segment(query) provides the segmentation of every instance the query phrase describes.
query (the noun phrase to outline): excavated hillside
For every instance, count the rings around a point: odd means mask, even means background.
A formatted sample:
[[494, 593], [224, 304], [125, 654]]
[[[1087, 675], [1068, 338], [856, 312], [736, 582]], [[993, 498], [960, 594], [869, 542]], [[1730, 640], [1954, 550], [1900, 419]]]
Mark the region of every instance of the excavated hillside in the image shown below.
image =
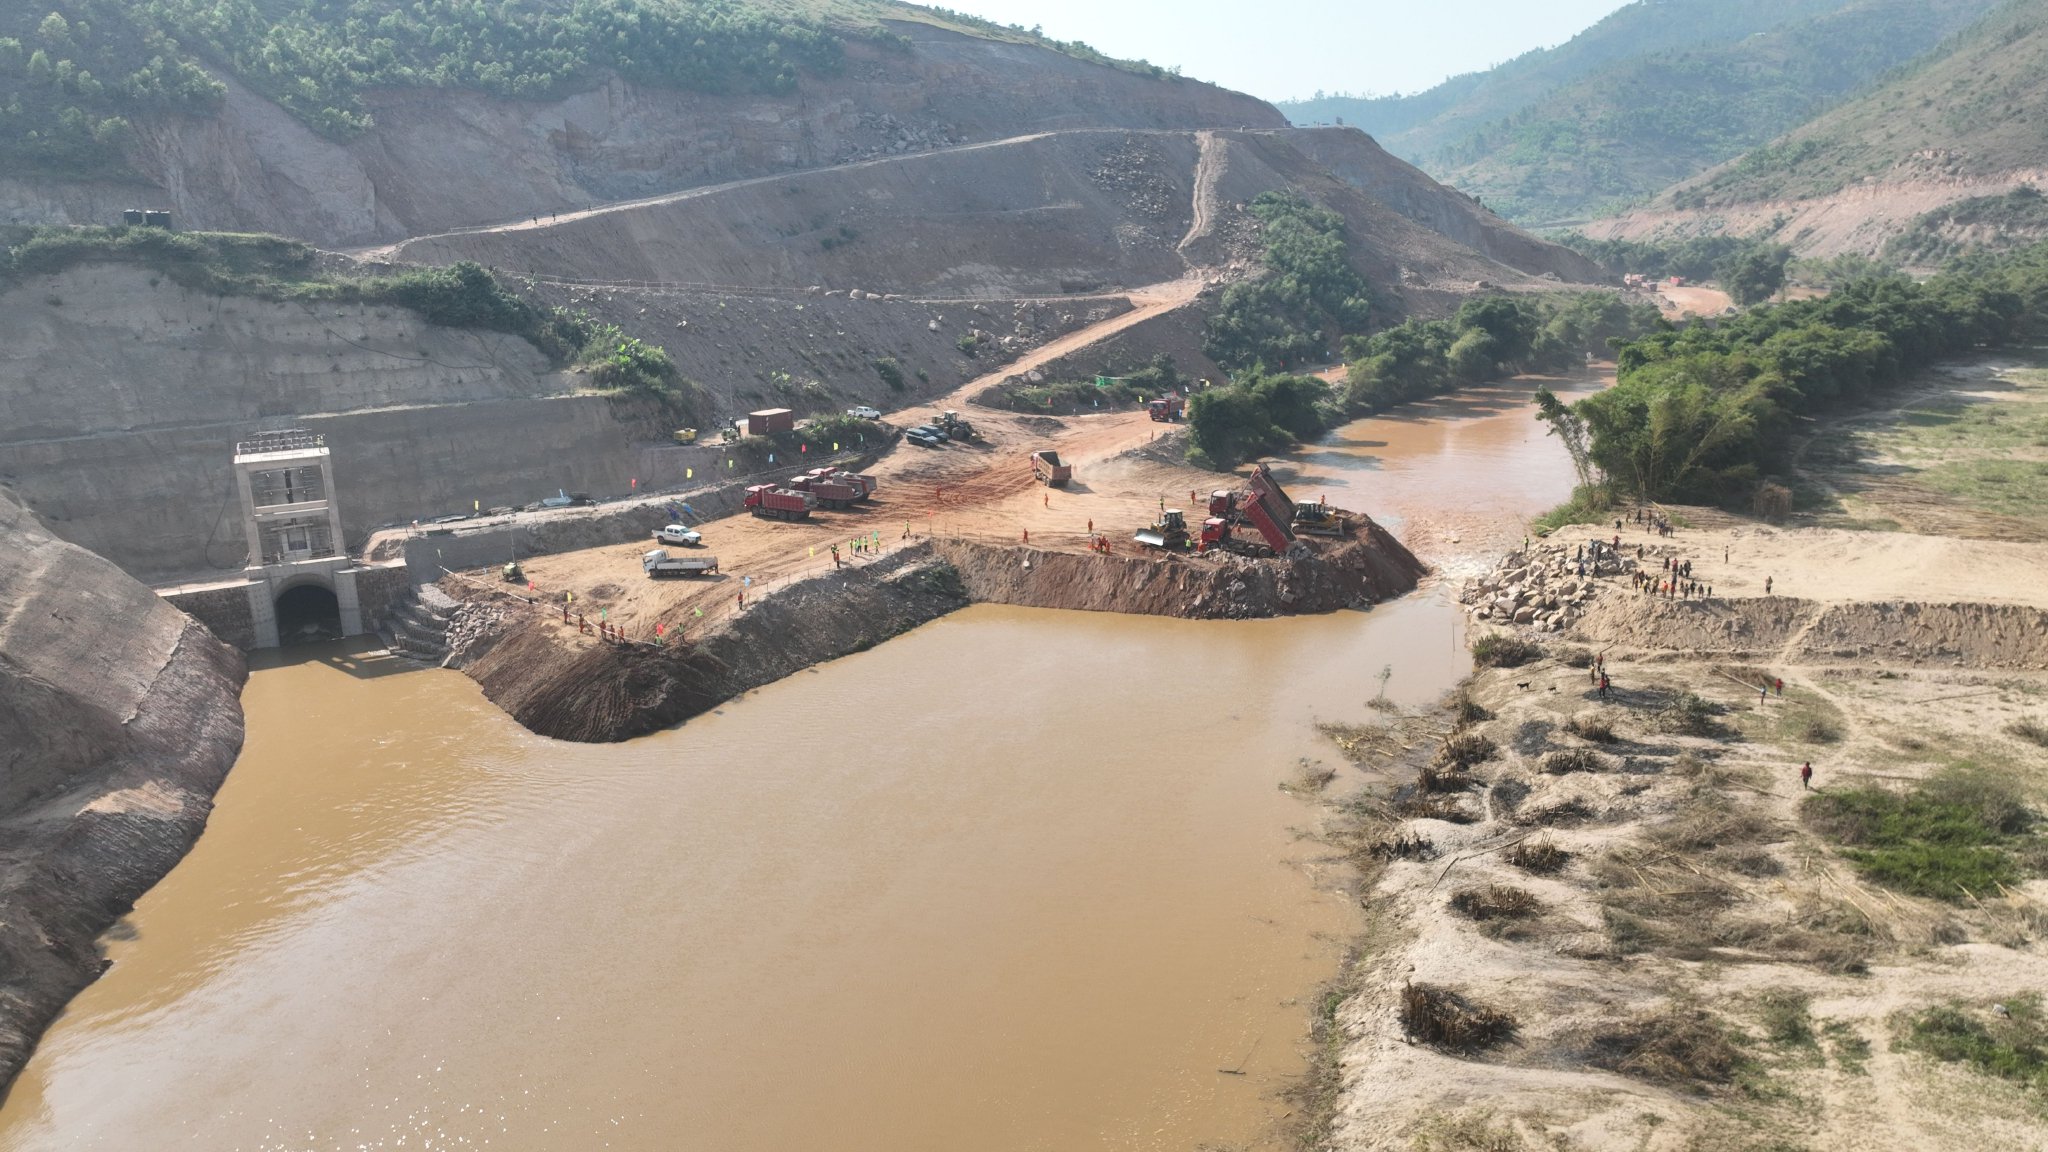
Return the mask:
[[244, 732], [238, 694], [246, 674], [241, 656], [105, 560], [53, 537], [12, 495], [0, 489], [0, 762], [0, 1092], [19, 1070], [40, 1032], [69, 998], [103, 971], [96, 937], [181, 858], [205, 825], [215, 792], [240, 749]]
[[213, 116], [158, 115], [139, 122], [129, 161], [148, 185], [0, 175], [0, 223], [109, 223], [142, 200], [170, 207], [189, 228], [278, 232], [329, 246], [361, 244], [578, 208], [696, 186], [1043, 131], [1085, 127], [1282, 127], [1285, 118], [1263, 101], [1178, 76], [1154, 78], [1078, 59], [1035, 45], [987, 39], [913, 21], [887, 21], [901, 47], [848, 39], [845, 70], [831, 78], [805, 74], [788, 95], [724, 96], [642, 87], [616, 79], [558, 100], [511, 100], [469, 91], [386, 90], [364, 94], [375, 128], [344, 143], [320, 135], [273, 103], [228, 78], [226, 99]]
[[[716, 447], [681, 449], [668, 442], [674, 423], [658, 403], [590, 393], [584, 376], [557, 370], [527, 341], [503, 333], [436, 326], [405, 308], [329, 302], [282, 302], [187, 289], [142, 264], [93, 263], [25, 279], [0, 293], [0, 477], [59, 534], [149, 580], [241, 567], [246, 549], [231, 498], [233, 445], [261, 428], [304, 427], [325, 435], [334, 455], [345, 533], [354, 548], [377, 526], [469, 510], [528, 503], [562, 490], [612, 495], [724, 462]], [[946, 391], [986, 371], [985, 358], [1012, 356], [1129, 309], [1118, 297], [936, 308], [912, 303], [702, 292], [623, 294], [548, 290], [542, 300], [605, 314], [665, 345], [685, 376], [705, 383], [700, 405], [709, 416], [775, 404], [834, 411], [854, 403], [891, 404]], [[893, 391], [873, 366], [884, 355], [902, 364], [904, 391]], [[969, 332], [988, 332], [993, 350], [977, 359], [956, 346]]]
[[[1292, 188], [1344, 214], [1360, 269], [1398, 296], [1413, 287], [1468, 292], [1481, 281], [1593, 280], [1598, 271], [1574, 253], [1529, 237], [1382, 153], [1356, 132], [1089, 131], [1042, 134], [693, 191], [520, 225], [416, 238], [382, 252], [400, 260], [435, 264], [467, 259], [519, 273], [602, 282], [664, 282], [938, 296], [1054, 294], [1162, 282], [1202, 267], [1246, 266], [1248, 225], [1242, 206], [1264, 191]], [[1342, 180], [1298, 145], [1311, 144], [1344, 168]]]

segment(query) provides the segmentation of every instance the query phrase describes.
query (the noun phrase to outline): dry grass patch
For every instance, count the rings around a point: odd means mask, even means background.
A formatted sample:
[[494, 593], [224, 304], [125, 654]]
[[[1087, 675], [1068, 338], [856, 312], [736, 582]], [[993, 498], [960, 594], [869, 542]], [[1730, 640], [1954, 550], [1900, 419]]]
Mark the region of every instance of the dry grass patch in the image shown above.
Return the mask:
[[1561, 871], [1571, 860], [1573, 854], [1561, 848], [1547, 835], [1539, 835], [1518, 842], [1501, 853], [1502, 859], [1511, 866], [1533, 874], [1548, 875]]
[[1597, 1027], [1588, 1036], [1583, 1057], [1591, 1065], [1661, 1086], [1701, 1090], [1730, 1083], [1752, 1063], [1737, 1043], [1735, 1034], [1705, 1010], [1676, 1007]]
[[1463, 769], [1491, 760], [1498, 754], [1498, 747], [1494, 741], [1473, 732], [1458, 732], [1448, 737], [1431, 762], [1436, 766]]
[[1474, 780], [1458, 766], [1442, 767], [1433, 764], [1424, 766], [1419, 770], [1417, 786], [1422, 792], [1446, 794], [1465, 792], [1474, 786]]
[[1783, 838], [1782, 828], [1767, 815], [1749, 805], [1738, 803], [1718, 792], [1696, 793], [1695, 799], [1673, 818], [1651, 829], [1647, 835], [1651, 842], [1676, 852], [1692, 855], [1721, 849], [1775, 842]]
[[1519, 827], [1544, 827], [1571, 826], [1594, 819], [1597, 813], [1582, 800], [1572, 798], [1530, 808], [1517, 814], [1514, 821]]
[[1460, 889], [1449, 898], [1449, 907], [1469, 919], [1480, 921], [1500, 919], [1525, 919], [1540, 915], [1543, 906], [1534, 895], [1525, 889], [1509, 885], [1490, 884]]
[[1433, 841], [1427, 837], [1413, 833], [1397, 833], [1368, 844], [1361, 850], [1363, 854], [1377, 860], [1385, 861], [1400, 860], [1419, 860], [1424, 861], [1436, 858], [1439, 853]]
[[1563, 727], [1566, 732], [1585, 740], [1596, 743], [1614, 743], [1617, 738], [1611, 723], [1607, 718], [1596, 714], [1583, 714], [1572, 717]]
[[1467, 689], [1460, 689], [1452, 698], [1447, 706], [1452, 715], [1454, 726], [1463, 727], [1482, 722], [1493, 718], [1493, 713], [1486, 709], [1475, 700]]
[[1418, 788], [1394, 803], [1394, 811], [1400, 816], [1411, 819], [1432, 819], [1457, 824], [1470, 824], [1476, 822], [1477, 816], [1454, 796], [1427, 792]]
[[2009, 723], [2005, 729], [2008, 734], [2041, 747], [2048, 748], [2048, 723], [2032, 717], [2025, 717]]
[[1562, 775], [1578, 772], [1596, 773], [1608, 771], [1611, 765], [1604, 757], [1588, 748], [1571, 748], [1555, 750], [1545, 754], [1539, 762], [1539, 770], [1545, 774]]
[[1421, 1125], [1413, 1138], [1412, 1147], [1418, 1152], [1520, 1152], [1529, 1147], [1511, 1123], [1496, 1120], [1494, 1113], [1487, 1109], [1451, 1117], [1433, 1116]]
[[1405, 1037], [1456, 1054], [1470, 1054], [1483, 1051], [1514, 1038], [1517, 1023], [1511, 1014], [1471, 1000], [1451, 989], [1440, 985], [1409, 983], [1403, 989], [1400, 1016]]
[[1542, 658], [1544, 652], [1540, 645], [1510, 633], [1492, 632], [1477, 638], [1471, 642], [1470, 649], [1475, 665], [1482, 667], [1505, 668], [1517, 667]]

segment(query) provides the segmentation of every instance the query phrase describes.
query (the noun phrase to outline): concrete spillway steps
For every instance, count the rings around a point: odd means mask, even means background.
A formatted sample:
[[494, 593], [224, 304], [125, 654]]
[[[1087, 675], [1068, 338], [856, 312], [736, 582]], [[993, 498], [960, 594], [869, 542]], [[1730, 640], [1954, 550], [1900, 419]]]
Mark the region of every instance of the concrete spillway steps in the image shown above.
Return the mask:
[[410, 596], [394, 604], [380, 631], [393, 654], [436, 665], [444, 661], [449, 652], [448, 633], [451, 617], [458, 603], [432, 585], [416, 587]]

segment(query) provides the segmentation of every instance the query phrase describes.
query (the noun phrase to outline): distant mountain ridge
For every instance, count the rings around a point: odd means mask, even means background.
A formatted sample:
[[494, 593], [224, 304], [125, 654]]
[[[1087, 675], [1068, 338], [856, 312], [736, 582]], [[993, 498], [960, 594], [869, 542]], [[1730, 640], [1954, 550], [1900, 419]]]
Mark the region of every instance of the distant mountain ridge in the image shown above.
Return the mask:
[[[2038, 234], [2041, 225], [2022, 189], [2048, 186], [2048, 5], [2039, 0], [2009, 0], [1981, 20], [1869, 90], [1727, 164], [1672, 187], [1648, 205], [1589, 227], [1592, 235], [1640, 237], [1709, 234], [1768, 234], [1811, 256], [1883, 252], [1918, 260], [1974, 242], [1997, 242], [2003, 232], [2022, 239]], [[1909, 232], [1916, 236], [1901, 247], [1892, 242]]]
[[1638, 201], [1793, 128], [1873, 79], [1925, 52], [1990, 9], [1996, 0], [1793, 0], [1780, 4], [1714, 0], [1638, 0], [1560, 47], [1530, 53], [1488, 72], [1459, 77], [1418, 95], [1365, 101], [1338, 97], [1280, 106], [1296, 123], [1342, 119], [1378, 136], [1385, 147], [1531, 227], [1569, 224]]

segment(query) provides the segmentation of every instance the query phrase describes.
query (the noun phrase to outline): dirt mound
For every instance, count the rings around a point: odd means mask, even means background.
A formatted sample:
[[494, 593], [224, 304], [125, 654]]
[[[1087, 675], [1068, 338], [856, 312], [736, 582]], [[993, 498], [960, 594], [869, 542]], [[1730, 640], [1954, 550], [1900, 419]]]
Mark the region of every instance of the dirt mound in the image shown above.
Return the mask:
[[1877, 656], [1880, 660], [1919, 663], [1943, 661], [1963, 666], [1987, 668], [2048, 668], [2048, 612], [2024, 606], [1987, 604], [1853, 603], [1833, 605], [1823, 611], [1801, 638], [1796, 654], [1813, 661]]
[[1613, 593], [1600, 597], [1575, 628], [1578, 634], [1597, 643], [1629, 648], [1737, 655], [1777, 655], [1823, 609], [1813, 602], [1787, 597], [1734, 600], [1669, 600], [1654, 596]]
[[[967, 604], [954, 573], [924, 549], [905, 551], [868, 567], [835, 571], [794, 585], [755, 604], [729, 626], [687, 648], [585, 644], [542, 608], [518, 610], [507, 629], [457, 652], [452, 662], [478, 682], [486, 696], [530, 730], [557, 739], [590, 742], [622, 741], [681, 722], [750, 689], [771, 683], [809, 666], [863, 650]], [[454, 583], [451, 595], [475, 597], [474, 589]], [[495, 606], [513, 602], [499, 593], [485, 600]]]
[[1882, 663], [1911, 664], [1948, 663], [1968, 668], [2048, 669], [2048, 611], [2021, 605], [1893, 602], [1823, 604], [1786, 597], [1704, 601], [1670, 600], [1647, 596], [1615, 595], [1602, 598], [1578, 625], [1577, 634], [1592, 642], [1630, 649], [1777, 659], [1802, 663], [1874, 659]]
[[1396, 539], [1368, 519], [1355, 537], [1337, 546], [1273, 560], [1253, 560], [1226, 554], [1201, 557], [1103, 556], [949, 540], [936, 542], [937, 553], [954, 566], [970, 598], [978, 602], [1202, 619], [1259, 617], [1329, 612], [1348, 607], [1362, 607], [1411, 591], [1425, 569]]
[[486, 696], [528, 729], [552, 738], [589, 742], [620, 741], [681, 722], [744, 692], [824, 661], [861, 651], [973, 602], [1201, 618], [1238, 618], [1322, 612], [1367, 605], [1411, 590], [1424, 571], [1420, 562], [1380, 527], [1367, 520], [1351, 540], [1288, 558], [1258, 562], [1235, 557], [1109, 557], [948, 540], [910, 547], [864, 567], [825, 572], [768, 595], [691, 647], [596, 644], [563, 626], [557, 613], [452, 578], [443, 586], [452, 595], [472, 601], [453, 633], [470, 638], [450, 660], [478, 682]]

